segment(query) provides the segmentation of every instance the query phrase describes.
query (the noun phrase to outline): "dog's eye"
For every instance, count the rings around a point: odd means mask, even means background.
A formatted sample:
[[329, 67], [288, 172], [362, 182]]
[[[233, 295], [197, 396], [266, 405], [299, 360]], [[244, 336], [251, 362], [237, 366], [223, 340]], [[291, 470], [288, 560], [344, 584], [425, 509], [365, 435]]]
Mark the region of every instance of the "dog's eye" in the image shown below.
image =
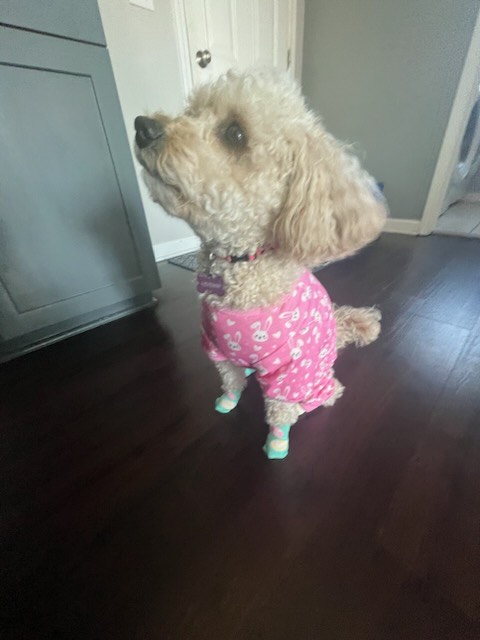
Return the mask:
[[234, 122], [229, 125], [225, 131], [224, 136], [225, 140], [230, 146], [238, 148], [244, 147], [246, 143], [246, 136], [244, 132], [238, 123]]

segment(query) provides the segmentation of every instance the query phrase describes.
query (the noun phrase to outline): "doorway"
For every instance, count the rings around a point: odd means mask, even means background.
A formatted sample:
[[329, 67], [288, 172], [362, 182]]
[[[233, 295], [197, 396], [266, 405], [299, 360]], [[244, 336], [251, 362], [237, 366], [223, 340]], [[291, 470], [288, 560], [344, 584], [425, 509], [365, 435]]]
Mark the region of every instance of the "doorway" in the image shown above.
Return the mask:
[[443, 204], [441, 213], [436, 225], [434, 232], [442, 234], [480, 237], [480, 84], [477, 90], [478, 94], [470, 113], [465, 133], [461, 142], [459, 155], [450, 180], [445, 200]]
[[304, 0], [254, 0], [247, 2], [216, 0], [172, 0], [176, 30], [177, 42], [182, 67], [185, 95], [189, 93], [193, 86], [210, 81], [231, 68], [241, 70], [256, 66], [271, 67], [287, 72], [299, 80], [301, 75], [303, 32]]
[[421, 222], [420, 232], [423, 236], [433, 232], [451, 235], [480, 235], [480, 128], [480, 11], [479, 11], [448, 123]]

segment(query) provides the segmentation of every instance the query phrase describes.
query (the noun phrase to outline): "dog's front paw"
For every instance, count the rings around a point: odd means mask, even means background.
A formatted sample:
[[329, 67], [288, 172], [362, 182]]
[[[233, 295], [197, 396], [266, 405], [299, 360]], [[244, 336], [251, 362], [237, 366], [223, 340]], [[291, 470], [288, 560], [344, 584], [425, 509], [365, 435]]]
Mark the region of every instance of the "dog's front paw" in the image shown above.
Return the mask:
[[239, 401], [241, 393], [237, 392], [226, 392], [216, 400], [215, 404], [215, 408], [218, 413], [226, 414], [233, 410], [237, 405]]

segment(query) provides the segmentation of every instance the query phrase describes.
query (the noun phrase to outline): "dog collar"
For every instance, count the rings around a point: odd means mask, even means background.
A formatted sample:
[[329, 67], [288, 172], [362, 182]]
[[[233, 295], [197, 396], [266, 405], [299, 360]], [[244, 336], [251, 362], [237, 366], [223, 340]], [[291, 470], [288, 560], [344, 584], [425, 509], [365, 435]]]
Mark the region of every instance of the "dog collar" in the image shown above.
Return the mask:
[[[200, 293], [207, 293], [214, 294], [221, 297], [225, 294], [225, 289], [223, 276], [219, 275], [213, 275], [209, 272], [205, 273], [197, 273], [197, 291]], [[229, 256], [220, 256], [212, 252], [209, 254], [210, 268], [219, 259], [231, 264], [239, 262], [251, 262], [267, 252], [273, 250], [273, 246], [267, 245], [256, 250], [254, 253], [237, 256], [227, 255]]]
[[211, 262], [218, 260], [223, 260], [229, 263], [246, 262], [254, 261], [254, 260], [268, 252], [273, 250], [273, 247], [267, 245], [267, 246], [258, 248], [254, 253], [245, 254], [238, 256], [231, 255], [225, 256], [220, 256], [212, 252], [208, 255]]

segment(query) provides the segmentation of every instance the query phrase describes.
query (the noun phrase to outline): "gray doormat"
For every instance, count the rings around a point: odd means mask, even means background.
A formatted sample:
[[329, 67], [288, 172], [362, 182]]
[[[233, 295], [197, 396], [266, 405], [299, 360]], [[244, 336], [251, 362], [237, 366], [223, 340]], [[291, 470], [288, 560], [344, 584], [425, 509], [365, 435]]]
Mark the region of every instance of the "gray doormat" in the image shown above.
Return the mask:
[[167, 262], [176, 266], [186, 269], [190, 271], [196, 271], [197, 263], [197, 252], [193, 252], [186, 254], [169, 259]]

